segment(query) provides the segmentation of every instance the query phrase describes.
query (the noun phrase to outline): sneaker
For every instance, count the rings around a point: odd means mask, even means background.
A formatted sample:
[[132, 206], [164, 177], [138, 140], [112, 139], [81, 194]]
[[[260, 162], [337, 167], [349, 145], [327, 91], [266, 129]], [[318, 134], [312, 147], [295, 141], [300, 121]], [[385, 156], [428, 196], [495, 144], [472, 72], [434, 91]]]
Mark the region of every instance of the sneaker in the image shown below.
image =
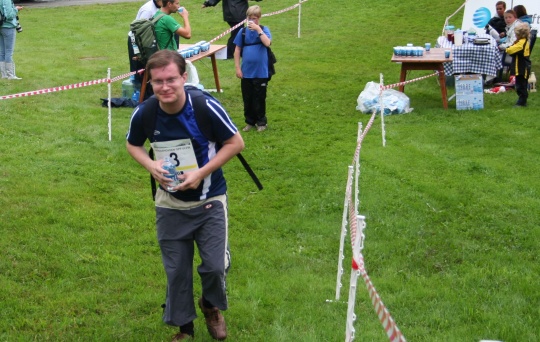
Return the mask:
[[255, 126], [248, 124], [242, 129], [245, 133], [246, 132], [250, 130]]
[[193, 340], [194, 337], [191, 335], [184, 333], [180, 332], [173, 336], [172, 342], [184, 341]]
[[257, 131], [260, 132], [261, 132], [267, 129], [267, 125], [263, 125], [261, 126], [257, 126]]
[[209, 308], [204, 307], [202, 302], [202, 298], [200, 298], [198, 303], [201, 310], [205, 317], [208, 332], [214, 339], [219, 340], [225, 340], [227, 336], [226, 328], [226, 324], [223, 316], [217, 307]]

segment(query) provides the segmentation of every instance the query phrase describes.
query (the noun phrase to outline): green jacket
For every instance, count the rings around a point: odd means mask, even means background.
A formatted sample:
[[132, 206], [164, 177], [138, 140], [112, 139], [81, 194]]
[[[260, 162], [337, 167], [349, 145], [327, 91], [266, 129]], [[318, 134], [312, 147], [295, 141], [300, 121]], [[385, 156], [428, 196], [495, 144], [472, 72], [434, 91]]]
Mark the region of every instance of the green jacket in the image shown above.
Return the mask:
[[2, 25], [3, 28], [15, 28], [17, 25], [17, 20], [16, 18], [18, 14], [18, 11], [14, 5], [13, 1], [11, 0], [0, 0], [1, 4], [0, 7], [0, 11], [6, 19]]

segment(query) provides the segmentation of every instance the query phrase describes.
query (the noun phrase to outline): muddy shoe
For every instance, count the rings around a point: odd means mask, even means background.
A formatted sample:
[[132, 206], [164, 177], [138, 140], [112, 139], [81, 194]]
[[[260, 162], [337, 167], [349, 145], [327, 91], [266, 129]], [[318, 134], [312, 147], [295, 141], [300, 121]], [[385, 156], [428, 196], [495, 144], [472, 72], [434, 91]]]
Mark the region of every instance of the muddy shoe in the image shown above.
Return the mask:
[[185, 341], [193, 341], [193, 336], [188, 334], [180, 332], [173, 336], [172, 342]]
[[203, 306], [202, 297], [199, 300], [199, 306], [201, 310], [205, 317], [207, 328], [209, 333], [214, 339], [219, 340], [225, 340], [227, 336], [226, 328], [226, 324], [223, 316], [217, 307], [207, 308]]

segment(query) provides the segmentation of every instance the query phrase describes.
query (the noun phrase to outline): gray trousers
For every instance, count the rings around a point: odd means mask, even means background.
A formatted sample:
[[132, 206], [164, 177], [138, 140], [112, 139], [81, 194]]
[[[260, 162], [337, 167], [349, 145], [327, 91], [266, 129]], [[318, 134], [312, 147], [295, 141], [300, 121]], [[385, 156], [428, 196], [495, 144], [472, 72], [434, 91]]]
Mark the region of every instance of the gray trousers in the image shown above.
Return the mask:
[[156, 195], [156, 217], [157, 237], [161, 250], [163, 264], [167, 277], [167, 293], [163, 319], [166, 324], [177, 326], [181, 326], [192, 321], [197, 317], [194, 300], [193, 287], [193, 270], [195, 242], [202, 262], [197, 268], [202, 284], [202, 294], [208, 301], [221, 310], [226, 310], [228, 306], [226, 291], [226, 276], [230, 263], [230, 257], [228, 245], [228, 228], [226, 195], [219, 196], [201, 202], [184, 202], [175, 198], [165, 191], [159, 189]]

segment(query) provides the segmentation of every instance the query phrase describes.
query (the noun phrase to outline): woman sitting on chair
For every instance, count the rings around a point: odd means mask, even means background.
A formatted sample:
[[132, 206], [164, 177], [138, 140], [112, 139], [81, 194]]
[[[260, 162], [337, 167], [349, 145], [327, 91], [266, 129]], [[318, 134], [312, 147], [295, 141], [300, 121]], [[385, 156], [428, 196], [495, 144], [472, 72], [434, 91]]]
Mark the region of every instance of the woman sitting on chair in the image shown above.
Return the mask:
[[516, 25], [521, 22], [517, 17], [516, 12], [512, 10], [507, 10], [504, 15], [504, 18], [507, 25], [506, 28], [506, 40], [498, 46], [500, 51], [504, 51], [516, 41], [516, 38], [514, 30]]
[[529, 27], [529, 29], [531, 28], [532, 20], [533, 20], [532, 15], [528, 15], [527, 12], [526, 8], [522, 5], [516, 5], [518, 6], [514, 6], [513, 10], [515, 11], [516, 15], [517, 18], [522, 22], [528, 23]]

